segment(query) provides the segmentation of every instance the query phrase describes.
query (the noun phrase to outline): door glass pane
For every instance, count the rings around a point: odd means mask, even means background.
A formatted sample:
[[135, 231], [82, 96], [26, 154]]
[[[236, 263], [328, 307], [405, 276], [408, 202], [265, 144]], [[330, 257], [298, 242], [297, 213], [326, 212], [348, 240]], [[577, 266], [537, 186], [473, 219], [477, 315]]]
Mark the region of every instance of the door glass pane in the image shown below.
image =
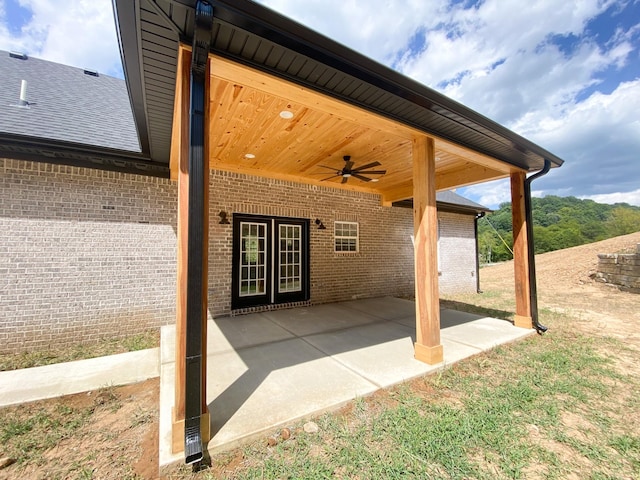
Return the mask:
[[266, 291], [266, 267], [265, 263], [266, 255], [266, 225], [261, 223], [241, 222], [241, 236], [240, 268], [241, 274], [239, 280], [240, 283], [239, 296], [265, 295]]
[[278, 292], [283, 293], [301, 291], [301, 287], [300, 248], [300, 241], [302, 228], [300, 225], [280, 225], [278, 231], [280, 239], [279, 245], [280, 249], [279, 256], [281, 265], [279, 271]]

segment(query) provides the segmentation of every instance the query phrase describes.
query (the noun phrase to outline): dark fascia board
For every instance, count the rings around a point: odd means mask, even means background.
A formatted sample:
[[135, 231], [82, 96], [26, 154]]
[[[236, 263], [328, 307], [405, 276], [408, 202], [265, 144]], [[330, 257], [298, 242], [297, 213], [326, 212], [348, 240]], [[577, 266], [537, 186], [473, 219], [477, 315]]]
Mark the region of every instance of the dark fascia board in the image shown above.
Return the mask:
[[[437, 210], [439, 211], [472, 215], [477, 215], [481, 213], [491, 213], [493, 210], [486, 208], [476, 208], [469, 206], [462, 205], [439, 201], [436, 202]], [[413, 208], [413, 199], [402, 200], [404, 201], [393, 202], [392, 206], [402, 208]]]
[[0, 157], [4, 158], [15, 159], [96, 169], [164, 178], [170, 178], [170, 173], [168, 166], [150, 161], [146, 156], [124, 151], [58, 141], [12, 135], [0, 135]]
[[[549, 159], [554, 166], [560, 166], [565, 162], [552, 153], [484, 116], [428, 87], [352, 50], [347, 47], [265, 7], [246, 0], [213, 0], [215, 17], [322, 63], [326, 64], [424, 108], [431, 109], [438, 107], [461, 117], [474, 124], [479, 132], [486, 130], [500, 137], [513, 148], [519, 151], [530, 151], [544, 159]], [[178, 3], [188, 6], [195, 6], [195, 1], [179, 1]]]
[[[116, 22], [116, 30], [125, 79], [142, 152], [145, 156], [150, 156], [150, 147], [148, 117], [146, 111], [145, 90], [142, 75], [141, 40], [138, 36], [140, 32], [138, 11], [140, 2], [129, 0], [112, 0], [114, 14]], [[127, 52], [134, 53], [127, 56]]]
[[447, 203], [445, 202], [437, 202], [437, 206], [438, 210], [443, 211], [455, 213], [463, 213], [467, 214], [476, 215], [480, 213], [489, 213], [493, 210], [486, 208], [480, 209], [468, 206]]

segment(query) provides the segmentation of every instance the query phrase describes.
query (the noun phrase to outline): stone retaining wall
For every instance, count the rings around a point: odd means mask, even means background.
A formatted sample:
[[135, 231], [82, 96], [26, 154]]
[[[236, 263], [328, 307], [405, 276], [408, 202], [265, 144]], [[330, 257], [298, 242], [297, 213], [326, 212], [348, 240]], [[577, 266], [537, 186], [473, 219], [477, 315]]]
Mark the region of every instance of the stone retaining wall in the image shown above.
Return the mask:
[[614, 285], [624, 291], [635, 293], [640, 293], [640, 244], [638, 244], [636, 253], [632, 254], [598, 254], [598, 266], [595, 280], [599, 282]]

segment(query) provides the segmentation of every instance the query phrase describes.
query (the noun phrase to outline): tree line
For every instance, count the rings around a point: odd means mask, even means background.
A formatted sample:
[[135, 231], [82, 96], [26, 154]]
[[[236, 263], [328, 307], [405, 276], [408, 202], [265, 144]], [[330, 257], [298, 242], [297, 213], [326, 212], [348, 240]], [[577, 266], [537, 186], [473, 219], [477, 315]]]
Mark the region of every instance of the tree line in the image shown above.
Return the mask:
[[[609, 204], [601, 204], [591, 200], [584, 200], [573, 197], [546, 196], [532, 199], [532, 207], [535, 253], [541, 253], [580, 245], [640, 231], [640, 208], [625, 203]], [[499, 209], [487, 215], [478, 221], [479, 254], [481, 263], [489, 263], [513, 259], [512, 250], [513, 242], [511, 204], [507, 202], [501, 204]]]

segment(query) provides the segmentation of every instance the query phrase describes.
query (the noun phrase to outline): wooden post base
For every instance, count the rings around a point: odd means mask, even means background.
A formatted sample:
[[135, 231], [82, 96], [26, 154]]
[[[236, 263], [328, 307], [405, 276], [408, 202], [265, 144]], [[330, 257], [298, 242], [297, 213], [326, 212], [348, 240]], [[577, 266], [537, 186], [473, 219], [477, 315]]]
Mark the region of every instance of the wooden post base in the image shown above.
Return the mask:
[[[172, 410], [172, 415], [173, 419], [172, 424], [172, 453], [176, 454], [184, 451], [184, 439], [185, 429], [184, 425], [185, 423], [184, 419], [177, 421], [175, 419], [173, 409]], [[210, 439], [210, 416], [209, 412], [201, 414], [201, 423], [200, 425], [203, 444], [206, 444]]]
[[429, 347], [415, 342], [414, 358], [418, 360], [427, 364], [432, 365], [437, 364], [443, 362], [443, 349], [442, 345], [438, 345], [433, 347]]
[[514, 325], [517, 327], [528, 329], [532, 329], [533, 327], [532, 318], [528, 316], [525, 316], [515, 315], [514, 320]]

